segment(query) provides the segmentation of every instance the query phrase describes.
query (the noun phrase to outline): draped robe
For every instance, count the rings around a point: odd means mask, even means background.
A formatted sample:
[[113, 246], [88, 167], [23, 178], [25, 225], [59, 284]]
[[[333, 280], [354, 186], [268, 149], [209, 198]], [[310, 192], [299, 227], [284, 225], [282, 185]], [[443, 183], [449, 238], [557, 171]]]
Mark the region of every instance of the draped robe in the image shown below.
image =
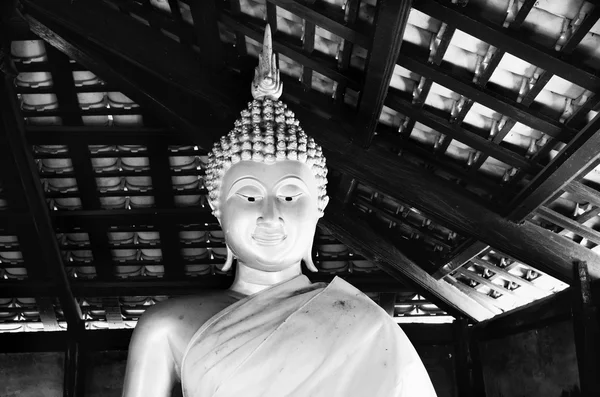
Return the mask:
[[282, 397], [286, 396], [359, 397], [435, 397], [435, 393], [422, 362], [407, 337], [390, 316], [364, 294], [337, 276], [329, 285], [322, 283], [311, 284], [307, 277], [302, 275], [238, 301], [213, 317], [199, 329], [189, 343], [181, 365], [181, 381], [185, 397]]

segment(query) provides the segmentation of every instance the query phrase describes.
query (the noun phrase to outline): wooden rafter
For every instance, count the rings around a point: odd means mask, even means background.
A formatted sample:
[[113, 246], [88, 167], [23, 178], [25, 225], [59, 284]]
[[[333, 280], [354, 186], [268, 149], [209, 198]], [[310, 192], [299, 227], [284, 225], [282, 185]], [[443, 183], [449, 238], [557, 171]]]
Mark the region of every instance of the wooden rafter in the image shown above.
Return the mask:
[[[345, 72], [349, 69], [352, 53], [354, 46], [353, 42], [349, 40], [344, 40], [342, 50], [338, 60], [338, 67], [340, 70]], [[346, 11], [344, 19], [346, 25], [352, 28], [354, 25], [358, 16], [359, 8], [359, 0], [348, 0], [346, 4]], [[345, 99], [347, 85], [343, 82], [338, 82], [334, 96], [334, 100], [338, 108], [342, 108], [344, 104], [344, 97]]]
[[[572, 279], [571, 269], [573, 261], [585, 257], [589, 258], [588, 264], [595, 263], [600, 267], [600, 257], [581, 246], [530, 223], [516, 225], [472, 199], [456, 191], [453, 185], [428, 173], [420, 167], [406, 162], [382, 149], [373, 147], [367, 152], [359, 149], [334, 132], [337, 128], [333, 122], [320, 121], [307, 115], [303, 118], [298, 109], [296, 112], [304, 122], [305, 129], [309, 131], [327, 148], [328, 162], [341, 171], [349, 174], [376, 190], [395, 198], [429, 214], [433, 219], [464, 235], [473, 236], [526, 263], [567, 282]], [[600, 277], [600, 272], [595, 276], [591, 265], [590, 270], [593, 278]]]
[[[169, 161], [168, 146], [152, 143], [148, 148], [148, 156], [150, 164], [150, 173], [152, 180], [152, 184], [157, 208], [171, 208], [175, 207], [172, 182], [172, 178], [170, 174], [171, 169]], [[169, 278], [180, 278], [184, 273], [183, 259], [181, 255], [179, 232], [175, 222], [171, 219], [167, 217], [163, 217], [155, 224], [158, 228], [161, 245], [162, 258], [163, 262], [169, 264], [165, 269], [165, 276]]]
[[[273, 38], [273, 47], [274, 51], [287, 57], [301, 64], [305, 67], [315, 71], [337, 82], [343, 81], [351, 88], [359, 91], [360, 85], [356, 79], [351, 74], [338, 70], [336, 64], [335, 60], [319, 59], [317, 61], [316, 57], [307, 55], [302, 47], [297, 45], [286, 37], [281, 36]], [[224, 25], [236, 32], [240, 32], [258, 42], [261, 42], [264, 35], [264, 21], [245, 16], [240, 19], [235, 19], [229, 13], [223, 12], [221, 15], [220, 20]]]
[[392, 89], [388, 94], [384, 104], [389, 107], [451, 138], [461, 142], [469, 146], [474, 149], [485, 152], [497, 159], [511, 165], [534, 173], [542, 169], [540, 166], [532, 162], [528, 159], [508, 149], [496, 144], [481, 136], [470, 132], [461, 127], [450, 122], [444, 118], [433, 113], [422, 109], [417, 105], [412, 104]]
[[[83, 126], [82, 118], [77, 112], [79, 108], [78, 96], [74, 89], [75, 85], [72, 72], [69, 67], [69, 58], [52, 46], [47, 51], [49, 60], [50, 70], [53, 80], [53, 88], [56, 93], [59, 109], [68, 112], [67, 116], [62, 118], [63, 123], [68, 126]], [[74, 176], [77, 183], [77, 189], [84, 209], [91, 210], [100, 209], [100, 201], [96, 193], [98, 189], [89, 153], [88, 145], [83, 142], [68, 142], [69, 156], [73, 164]], [[111, 258], [108, 248], [108, 238], [106, 230], [95, 228], [88, 231], [89, 238], [91, 243], [93, 256], [99, 260], [109, 262]], [[98, 270], [98, 277], [104, 280], [110, 279], [111, 274], [110, 267], [106, 266]]]
[[574, 336], [578, 367], [579, 377], [582, 394], [591, 396], [600, 394], [600, 381], [597, 375], [600, 368], [600, 344], [597, 337], [600, 333], [600, 326], [598, 320], [598, 307], [592, 301], [591, 282], [585, 261], [577, 264], [573, 295], [573, 320]]
[[295, 0], [268, 0], [268, 2], [278, 6], [294, 14], [310, 23], [326, 28], [329, 31], [346, 40], [348, 40], [365, 48], [368, 48], [370, 43], [367, 36], [344, 24], [343, 21], [337, 21], [322, 14], [317, 11], [312, 7]]
[[[303, 40], [302, 49], [306, 56], [311, 56], [314, 50], [315, 44], [316, 31], [316, 27], [315, 23], [305, 20], [304, 22], [303, 33], [302, 42]], [[301, 80], [304, 87], [309, 92], [312, 88], [313, 71], [310, 67], [303, 66]]]
[[[436, 47], [430, 53], [428, 60], [429, 64], [440, 65], [451, 41], [456, 29], [445, 24], [440, 29], [436, 38]], [[433, 84], [433, 80], [422, 78], [417, 89], [416, 96], [414, 93], [413, 103], [418, 109], [422, 109]], [[408, 138], [411, 134], [417, 121], [413, 118], [409, 118], [407, 122], [401, 126], [399, 132], [403, 138]], [[447, 139], [448, 145], [451, 139]]]
[[[214, 71], [220, 71], [224, 66], [224, 53], [220, 39], [218, 23], [218, 12], [216, 4], [216, 0], [193, 0], [189, 2], [194, 25], [194, 29], [196, 37], [196, 43], [200, 48], [201, 54], [211, 54], [208, 56], [204, 55], [202, 59], [206, 59], [210, 68]], [[171, 7], [172, 9], [178, 9], [178, 7]], [[177, 4], [178, 0], [173, 2]]]
[[475, 320], [481, 321], [494, 315], [478, 303], [454, 288], [444, 281], [436, 280], [417, 264], [406, 256], [384, 237], [375, 231], [358, 211], [348, 208], [342, 210], [343, 204], [334, 202], [326, 212], [326, 216], [323, 220], [323, 225], [335, 235], [344, 244], [354, 251], [359, 253], [393, 276], [402, 280], [408, 280], [422, 289], [430, 296], [434, 298], [434, 302], [444, 308], [449, 308], [451, 312], [460, 312]]
[[[125, 70], [119, 71], [109, 64], [99, 52], [90, 48], [89, 43], [84, 51], [79, 49], [86, 46], [73, 43], [75, 39], [71, 37], [67, 39], [29, 15], [27, 17], [31, 30], [48, 43], [78, 62], [99, 75], [105, 80], [109, 80], [118, 85], [129, 94], [129, 92], [137, 103], [153, 108], [163, 118], [176, 128], [191, 134], [195, 134], [197, 143], [207, 148], [211, 143], [212, 139], [199, 134], [197, 128], [187, 120], [180, 117], [174, 106], [167, 104], [158, 99], [159, 90], [153, 90], [152, 85], [139, 79], [133, 74], [128, 74]], [[204, 128], [209, 131], [214, 128], [209, 119]], [[113, 115], [115, 109], [111, 109]]]
[[[160, 116], [168, 116], [175, 127], [189, 131], [194, 129], [187, 120], [176, 119], [173, 109], [183, 105], [179, 102], [169, 101], [160, 102], [154, 99], [162, 93], [142, 78], [141, 71], [148, 77], [153, 76], [168, 80], [182, 94], [192, 95], [202, 100], [204, 105], [194, 107], [197, 117], [203, 118], [207, 132], [226, 121], [233, 122], [246, 98], [242, 96], [231, 102], [230, 93], [239, 89], [238, 78], [216, 75], [199, 61], [195, 54], [186, 49], [164, 35], [160, 31], [139, 23], [131, 23], [131, 17], [96, 2], [73, 3], [62, 1], [26, 2], [27, 18], [33, 31], [47, 42], [81, 64], [97, 72], [102, 78], [116, 82], [123, 87], [123, 91], [145, 94], [133, 99], [142, 105], [149, 104], [165, 113]], [[115, 72], [116, 65], [108, 61], [107, 55], [114, 55], [134, 64], [140, 69], [136, 74], [128, 73], [122, 68]], [[143, 42], [152, 42], [157, 51], [149, 51], [139, 44]], [[184, 65], [175, 74], [169, 69], [172, 64]], [[98, 15], [103, 15], [107, 18], [100, 21]], [[96, 45], [100, 46], [109, 52], [103, 52]], [[75, 48], [86, 48], [85, 53]]]
[[[194, 278], [135, 280], [130, 279], [109, 281], [101, 281], [73, 280], [71, 287], [75, 296], [96, 297], [127, 296], [152, 296], [156, 294], [178, 296], [196, 294], [200, 291], [215, 290], [222, 290], [228, 288], [231, 284], [232, 280], [231, 276], [215, 275]], [[363, 292], [398, 292], [415, 291], [386, 274], [353, 274], [340, 276]], [[52, 284], [48, 282], [29, 281], [11, 281], [3, 282], [0, 291], [0, 297], [3, 298], [26, 295], [33, 296], [37, 294], [49, 296], [55, 294]], [[331, 274], [319, 273], [311, 273], [306, 275], [314, 282], [330, 282], [335, 276]]]
[[[596, 6], [592, 12], [584, 20], [577, 28], [560, 50], [560, 54], [568, 55], [573, 51], [598, 20], [600, 17], [600, 7]], [[538, 95], [554, 75], [548, 70], [544, 70], [522, 99], [521, 104], [525, 106], [530, 106]], [[584, 117], [589, 109], [600, 100], [597, 95], [591, 95], [593, 96], [564, 123], [567, 126], [578, 126], [579, 121]], [[516, 124], [516, 119], [509, 119], [500, 130], [491, 138], [494, 143], [500, 144]], [[536, 162], [547, 157], [549, 152], [556, 146], [557, 139], [550, 139], [531, 159]], [[482, 155], [471, 167], [471, 172], [475, 172], [483, 165], [487, 158], [487, 155]], [[510, 185], [516, 186], [527, 173], [519, 171], [510, 181]], [[496, 63], [494, 56], [485, 72], [485, 77], [491, 76], [491, 72], [488, 73], [488, 69]], [[511, 25], [512, 27], [524, 8], [534, 2], [528, 0], [522, 7], [516, 19]], [[503, 51], [497, 50], [495, 54], [502, 54]]]
[[363, 87], [358, 104], [357, 114], [358, 118], [357, 137], [358, 143], [365, 147], [369, 147], [374, 135], [389, 87], [401, 47], [406, 26], [410, 12], [412, 0], [386, 0], [378, 2], [377, 13], [375, 18], [374, 27]]
[[516, 121], [535, 129], [543, 131], [550, 136], [558, 138], [559, 141], [567, 142], [577, 134], [576, 130], [559, 122], [531, 110], [527, 107], [508, 98], [503, 97], [486, 88], [482, 87], [475, 83], [466, 80], [445, 71], [439, 66], [428, 64], [422, 60], [416, 57], [402, 53], [398, 58], [399, 64], [408, 69], [425, 77], [433, 80], [437, 83], [451, 90]]
[[85, 376], [84, 370], [85, 366], [82, 361], [84, 358], [83, 347], [81, 343], [81, 332], [75, 333], [71, 330], [66, 332], [69, 334], [66, 343], [66, 347], [64, 363], [63, 392], [63, 397], [74, 397], [83, 396], [85, 385]]
[[[532, 224], [515, 225], [471, 199], [455, 191], [453, 186], [428, 173], [420, 167], [406, 162], [381, 148], [372, 147], [368, 152], [350, 143], [348, 139], [350, 135], [339, 121], [322, 119], [314, 114], [295, 107], [296, 113], [304, 126], [326, 149], [329, 164], [352, 177], [357, 178], [376, 190], [407, 203], [427, 213], [457, 232], [470, 236], [475, 236], [524, 262], [560, 279], [568, 281], [572, 279], [571, 267], [574, 260], [586, 260], [593, 278], [600, 278], [600, 261], [598, 256], [581, 246]], [[164, 72], [161, 78], [170, 80], [175, 86], [188, 85], [188, 92], [200, 92], [208, 82], [201, 79], [189, 78], [185, 73], [198, 73], [195, 60], [186, 61], [181, 57], [179, 62], [166, 62], [162, 59], [154, 59], [158, 64], [152, 66]], [[238, 84], [237, 89], [224, 90], [212, 100], [218, 103], [223, 100], [222, 106], [232, 108], [239, 99], [238, 91], [245, 88], [246, 84]], [[59, 17], [70, 25], [77, 23], [76, 11], [82, 8], [75, 3], [56, 11]], [[166, 47], [165, 53], [170, 53], [177, 43], [166, 41], [155, 49], [159, 54]], [[145, 32], [143, 24], [129, 24], [127, 30], [138, 38], [142, 33], [133, 30], [139, 29]], [[119, 45], [131, 46], [126, 33], [117, 31], [110, 33], [119, 35]], [[144, 61], [135, 57], [142, 55], [137, 52], [121, 55], [127, 59], [133, 59], [136, 66]], [[104, 28], [98, 26], [90, 32], [101, 37]], [[198, 99], [205, 98], [208, 93], [217, 89], [213, 84]], [[109, 8], [100, 7], [96, 12], [100, 13], [113, 12]], [[232, 77], [231, 81], [239, 83], [239, 79]], [[119, 29], [112, 25], [107, 28]]]
[[[2, 157], [12, 157], [14, 164], [14, 170], [18, 172], [19, 184], [13, 185], [13, 189], [20, 191], [20, 200], [24, 201], [18, 205], [26, 204], [27, 220], [31, 226], [29, 235], [22, 234], [20, 242], [26, 252], [32, 255], [31, 259], [38, 267], [35, 277], [39, 280], [51, 275], [54, 281], [54, 285], [69, 327], [74, 330], [83, 329], [83, 323], [80, 309], [72, 293], [50, 218], [48, 209], [31, 152], [25, 137], [23, 122], [18, 115], [19, 107], [11, 78], [2, 76], [0, 80], [0, 139], [0, 146], [8, 151]], [[46, 269], [39, 268], [43, 264], [47, 265]]]
[[600, 115], [597, 115], [543, 170], [533, 180], [510, 204], [509, 219], [519, 222], [523, 220], [539, 207], [564, 189], [567, 184], [580, 174], [584, 174], [588, 169], [600, 156], [598, 149], [600, 145]]
[[451, 259], [445, 261], [445, 262], [436, 272], [433, 276], [437, 279], [441, 279], [467, 263], [473, 258], [479, 255], [489, 249], [489, 245], [480, 241], [475, 238], [469, 238], [453, 252]]
[[503, 50], [507, 51], [529, 63], [540, 66], [552, 73], [580, 86], [595, 92], [600, 91], [600, 77], [592, 73], [579, 65], [566, 61], [555, 55], [549, 50], [541, 47], [509, 30], [498, 26], [488, 21], [480, 20], [470, 14], [468, 9], [463, 9], [461, 13], [455, 7], [441, 3], [436, 0], [422, 0], [414, 3], [414, 8], [432, 17], [456, 27], [468, 34]]
[[[477, 78], [476, 85], [483, 88], [488, 82], [490, 77], [502, 58], [504, 52], [501, 50], [496, 50], [484, 72]], [[535, 0], [528, 0], [523, 3], [515, 18], [510, 25], [511, 28], [518, 28], [522, 23], [533, 6]], [[474, 104], [474, 100], [470, 98], [465, 101], [456, 117], [452, 120], [454, 124], [460, 125], [463, 121]], [[449, 137], [444, 137], [442, 141], [434, 148], [437, 153], [445, 153], [452, 141]], [[444, 45], [443, 41], [447, 36], [448, 31], [454, 32], [457, 28], [444, 23], [445, 29], [440, 45]], [[430, 88], [427, 88], [427, 92], [421, 94], [423, 98], [419, 98], [423, 104]], [[443, 53], [438, 62], [432, 62], [436, 65], [440, 65]], [[446, 46], [447, 47], [451, 38], [451, 35]], [[432, 86], [430, 82], [429, 87]], [[411, 128], [415, 126], [413, 124]]]
[[485, 340], [504, 337], [508, 335], [538, 328], [542, 326], [560, 321], [565, 321], [571, 318], [571, 298], [572, 294], [571, 289], [558, 293], [531, 303], [495, 317], [495, 318], [477, 324], [474, 328], [474, 333], [479, 340]]

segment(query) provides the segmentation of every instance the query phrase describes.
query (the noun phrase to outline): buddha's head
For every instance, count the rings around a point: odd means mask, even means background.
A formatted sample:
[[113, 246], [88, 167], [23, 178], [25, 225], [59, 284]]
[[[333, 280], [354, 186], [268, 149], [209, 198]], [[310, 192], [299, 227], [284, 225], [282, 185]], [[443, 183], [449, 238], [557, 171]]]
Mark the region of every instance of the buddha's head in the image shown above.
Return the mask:
[[233, 255], [248, 266], [265, 271], [279, 271], [299, 263], [303, 259], [310, 270], [317, 271], [311, 259], [311, 249], [317, 223], [329, 201], [326, 192], [327, 170], [321, 147], [303, 131], [293, 112], [278, 98], [281, 93], [281, 85], [274, 55], [270, 45], [270, 31], [267, 26], [264, 46], [253, 84], [253, 95], [255, 99], [241, 114], [232, 131], [217, 142], [210, 153], [206, 177], [210, 205], [224, 232], [228, 250], [228, 259], [224, 269], [230, 268]]

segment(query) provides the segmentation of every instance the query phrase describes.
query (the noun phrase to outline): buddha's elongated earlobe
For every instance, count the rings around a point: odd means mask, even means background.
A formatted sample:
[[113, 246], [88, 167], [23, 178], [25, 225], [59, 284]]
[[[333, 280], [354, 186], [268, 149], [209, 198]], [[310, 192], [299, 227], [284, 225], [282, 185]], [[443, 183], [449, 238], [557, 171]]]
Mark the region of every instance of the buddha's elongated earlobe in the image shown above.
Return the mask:
[[229, 271], [233, 263], [234, 257], [233, 253], [229, 247], [230, 246], [226, 246], [227, 250], [227, 254], [226, 261], [222, 269], [221, 270], [222, 272], [226, 272]]
[[309, 246], [307, 254], [304, 259], [305, 264], [308, 269], [313, 272], [318, 272], [318, 270], [315, 265], [312, 259], [312, 246]]

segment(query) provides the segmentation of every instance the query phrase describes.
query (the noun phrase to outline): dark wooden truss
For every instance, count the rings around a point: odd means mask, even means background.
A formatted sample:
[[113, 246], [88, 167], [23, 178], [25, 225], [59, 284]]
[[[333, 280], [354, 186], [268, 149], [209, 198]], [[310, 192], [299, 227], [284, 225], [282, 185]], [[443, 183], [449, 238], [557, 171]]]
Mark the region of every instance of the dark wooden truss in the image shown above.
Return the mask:
[[[492, 282], [462, 267], [472, 263], [484, 266], [480, 255], [490, 247], [562, 281], [573, 282], [573, 264], [586, 261], [592, 279], [600, 278], [600, 258], [586, 246], [563, 236], [570, 232], [600, 245], [600, 234], [583, 224], [600, 209], [600, 193], [580, 180], [597, 162], [599, 117], [586, 124], [583, 116], [599, 102], [595, 94], [564, 123], [531, 108], [534, 99], [554, 74], [596, 93], [600, 90], [600, 80], [595, 71], [568, 57], [600, 16], [599, 7], [594, 8], [557, 54], [519, 36], [519, 29], [535, 2], [527, 0], [507, 29], [485, 20], [468, 8], [462, 9], [442, 1], [384, 2], [378, 7], [373, 28], [364, 27], [357, 19], [359, 1], [350, 1], [346, 13], [308, 2], [268, 0], [265, 17], [274, 30], [274, 50], [304, 66], [298, 82], [284, 75], [284, 100], [290, 103], [303, 125], [325, 149], [329, 164], [338, 174], [335, 208], [324, 218], [324, 226], [343, 243], [393, 277], [355, 277], [352, 281], [368, 290], [379, 284], [381, 293], [407, 284], [416, 286], [441, 308], [476, 319], [490, 317], [489, 297], [471, 292], [449, 275], [456, 273], [484, 284]], [[73, 296], [86, 291], [92, 296], [131, 291], [147, 293], [187, 293], [196, 288], [224, 288], [228, 279], [216, 276], [208, 282], [186, 280], [178, 234], [182, 223], [215, 224], [210, 212], [172, 208], [179, 192], [172, 190], [168, 145], [197, 145], [204, 151], [231, 126], [250, 95], [247, 89], [255, 61], [247, 55], [245, 37], [261, 41], [265, 22], [240, 12], [239, 5], [188, 1], [195, 25], [186, 24], [175, 1], [169, 17], [157, 12], [145, 1], [76, 2], [23, 0], [24, 14], [32, 32], [49, 44], [48, 61], [19, 66], [19, 71], [51, 71], [54, 88], [5, 87], [10, 101], [18, 94], [53, 92], [57, 95], [59, 109], [44, 111], [44, 117], [61, 116], [64, 127], [22, 126], [22, 118], [40, 116], [33, 111], [19, 110], [14, 102], [3, 110], [4, 125], [21, 180], [4, 182], [9, 186], [26, 188], [13, 202], [28, 202], [28, 206], [0, 216], [0, 222], [16, 225], [27, 265], [44, 273], [45, 265], [64, 269], [59, 247], [49, 242], [42, 256], [31, 247], [31, 236], [50, 241], [55, 231], [87, 230], [98, 280], [90, 283], [34, 276], [29, 281], [7, 283], [4, 292], [45, 291], [47, 297], [59, 296], [69, 324], [79, 322]], [[152, 192], [157, 207], [151, 211], [105, 211], [100, 200], [115, 193], [99, 191], [88, 145], [96, 144], [145, 144], [150, 167], [139, 175], [152, 177]], [[151, 224], [160, 234], [165, 273], [164, 280], [153, 282], [114, 280], [108, 235], [109, 227]], [[76, 193], [45, 193], [31, 187], [36, 172], [28, 145], [67, 144], [73, 169], [78, 188]], [[468, 73], [446, 67], [442, 59], [457, 28], [498, 48], [485, 70], [476, 80]], [[520, 102], [489, 87], [488, 82], [506, 51], [545, 70]], [[444, 22], [436, 48], [428, 53], [401, 41], [411, 7]], [[534, 157], [500, 144], [517, 122], [546, 133], [551, 139]], [[80, 109], [76, 94], [120, 89], [142, 106], [131, 109]], [[508, 120], [496, 135], [490, 136], [469, 129], [462, 121], [475, 102], [504, 115]], [[434, 236], [429, 226], [417, 225], [384, 209], [382, 200], [387, 197], [424, 213], [428, 220], [459, 235], [455, 242]], [[461, 110], [450, 119], [424, 104], [434, 82], [466, 98]], [[146, 126], [141, 129], [93, 128], [82, 124], [82, 116], [143, 114]], [[572, 219], [554, 210], [550, 204], [566, 191], [595, 206], [583, 218]], [[415, 97], [388, 87], [396, 64], [421, 75], [424, 83]], [[345, 40], [339, 59], [331, 59], [314, 51], [315, 27], [323, 27]], [[477, 171], [490, 156], [514, 168], [514, 178], [501, 185], [481, 177]], [[305, 19], [305, 34], [301, 41], [277, 30], [276, 6]], [[440, 143], [432, 152], [407, 139], [418, 122], [441, 133]], [[442, 158], [453, 139], [480, 153], [475, 161], [465, 166]], [[382, 218], [423, 242], [416, 250], [359, 211]], [[82, 211], [47, 211], [45, 199], [80, 196]], [[399, 131], [382, 126], [378, 119], [384, 105], [406, 116], [406, 123]], [[74, 86], [72, 70], [92, 70], [108, 83], [101, 86]], [[332, 98], [310, 88], [314, 72], [336, 82]], [[364, 72], [349, 65], [353, 46], [363, 47], [369, 54]], [[355, 110], [343, 104], [347, 88], [360, 93]], [[374, 200], [361, 199], [355, 191], [360, 183], [375, 192]], [[223, 28], [235, 34], [235, 48], [222, 42], [219, 35]], [[551, 162], [543, 159], [558, 143], [567, 145]], [[488, 191], [488, 195], [478, 195], [464, 186]], [[512, 289], [491, 286], [510, 296]], [[522, 280], [523, 290], [536, 290]], [[135, 22], [131, 15], [144, 19], [146, 24]], [[152, 52], [142, 44], [152, 42]]]

